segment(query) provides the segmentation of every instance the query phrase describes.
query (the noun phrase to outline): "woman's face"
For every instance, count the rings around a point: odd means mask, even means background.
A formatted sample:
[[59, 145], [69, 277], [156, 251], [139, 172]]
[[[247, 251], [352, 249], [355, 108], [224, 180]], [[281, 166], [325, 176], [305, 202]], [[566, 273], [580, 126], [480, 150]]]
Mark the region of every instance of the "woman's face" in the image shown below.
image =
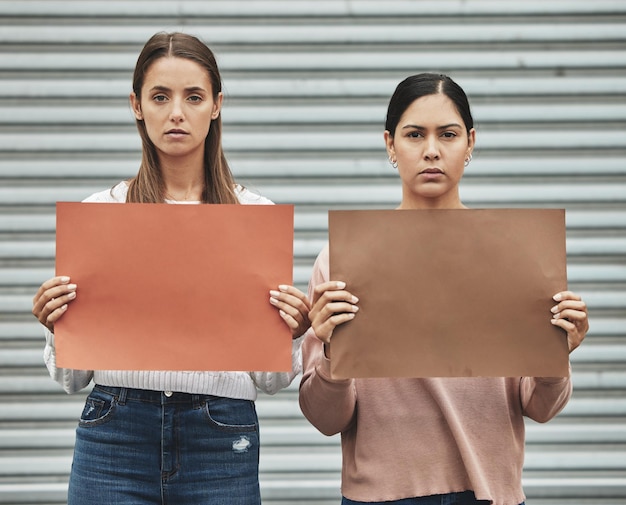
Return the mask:
[[387, 130], [385, 136], [388, 155], [391, 159], [397, 161], [398, 171], [402, 181], [402, 202], [399, 208], [462, 208], [458, 187], [464, 171], [465, 162], [472, 152], [475, 140], [475, 132], [473, 128], [468, 135], [466, 127], [453, 102], [444, 94], [426, 95], [416, 100], [409, 106], [401, 117], [393, 138]]
[[221, 93], [214, 100], [211, 82], [207, 70], [190, 59], [175, 57], [164, 57], [156, 60], [146, 72], [139, 100], [133, 92], [130, 97], [131, 103], [136, 119], [144, 121], [148, 136], [155, 146], [160, 158], [176, 158], [193, 156], [201, 158], [204, 154], [204, 145], [212, 120], [217, 118], [220, 112], [223, 97]]

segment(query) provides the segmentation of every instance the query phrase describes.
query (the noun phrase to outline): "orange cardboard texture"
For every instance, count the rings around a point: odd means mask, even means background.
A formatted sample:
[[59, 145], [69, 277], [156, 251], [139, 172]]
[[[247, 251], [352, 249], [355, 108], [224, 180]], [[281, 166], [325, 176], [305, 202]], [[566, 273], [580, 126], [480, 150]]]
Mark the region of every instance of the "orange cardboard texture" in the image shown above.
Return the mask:
[[554, 294], [567, 288], [565, 237], [565, 212], [560, 209], [465, 209], [461, 210], [395, 210], [331, 211], [329, 217], [331, 279], [345, 281], [349, 291], [359, 298], [359, 311], [354, 320], [335, 328], [330, 346], [331, 372], [335, 378], [362, 377], [426, 377], [523, 376], [561, 377], [569, 375], [568, 349], [565, 332], [550, 323]]
[[57, 207], [57, 275], [68, 275], [77, 286], [77, 297], [54, 327], [58, 366], [79, 369], [141, 370], [291, 371], [291, 333], [269, 301], [269, 291], [281, 284], [291, 284], [293, 273], [293, 205], [200, 205], [73, 203], [58, 202]]

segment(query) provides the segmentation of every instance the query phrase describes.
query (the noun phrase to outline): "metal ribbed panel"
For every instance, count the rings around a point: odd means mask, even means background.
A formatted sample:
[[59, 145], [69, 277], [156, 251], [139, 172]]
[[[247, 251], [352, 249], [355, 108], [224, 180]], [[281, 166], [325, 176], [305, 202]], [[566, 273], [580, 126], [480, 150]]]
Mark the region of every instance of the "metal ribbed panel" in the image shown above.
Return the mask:
[[[202, 36], [216, 52], [225, 80], [224, 143], [238, 180], [280, 203], [296, 203], [295, 282], [304, 289], [314, 260], [326, 239], [328, 208], [394, 208], [400, 197], [399, 183], [385, 156], [382, 131], [387, 102], [397, 82], [410, 73], [439, 70], [451, 74], [470, 94], [478, 131], [476, 152], [461, 188], [464, 201], [472, 207], [561, 207], [567, 210], [568, 277], [572, 288], [584, 295], [590, 307], [591, 329], [585, 344], [572, 355], [575, 393], [565, 412], [545, 426], [529, 422], [525, 482], [529, 505], [623, 504], [626, 500], [626, 4], [622, 0], [501, 2], [496, 0], [380, 1], [361, 0], [175, 1], [0, 1], [0, 504], [63, 504], [76, 420], [84, 394], [66, 396], [48, 376], [42, 361], [43, 333], [29, 312], [35, 288], [54, 271], [54, 203], [59, 200], [79, 200], [137, 172], [139, 142], [127, 101], [134, 61], [144, 41], [155, 31], [177, 29]], [[299, 414], [296, 383], [274, 397], [262, 396], [258, 402], [263, 441], [261, 476], [264, 504], [338, 504], [340, 460], [338, 437], [322, 437]]]

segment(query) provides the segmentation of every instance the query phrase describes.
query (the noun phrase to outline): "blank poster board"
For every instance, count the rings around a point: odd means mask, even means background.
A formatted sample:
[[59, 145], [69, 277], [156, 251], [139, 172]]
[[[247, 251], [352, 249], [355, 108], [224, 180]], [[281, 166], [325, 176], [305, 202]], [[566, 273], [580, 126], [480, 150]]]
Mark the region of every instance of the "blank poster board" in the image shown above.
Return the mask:
[[460, 209], [456, 210], [387, 210], [333, 211], [329, 212], [330, 279], [345, 281], [349, 291], [359, 298], [359, 311], [353, 320], [335, 328], [330, 346], [332, 376], [338, 378], [360, 377], [569, 376], [568, 350], [565, 332], [550, 323], [554, 294], [567, 288], [564, 209]]
[[291, 333], [269, 301], [269, 291], [281, 284], [291, 284], [293, 272], [293, 205], [206, 205], [71, 203], [59, 202], [57, 207], [56, 275], [68, 275], [77, 286], [77, 296], [54, 327], [58, 366], [79, 369], [142, 370], [291, 371]]

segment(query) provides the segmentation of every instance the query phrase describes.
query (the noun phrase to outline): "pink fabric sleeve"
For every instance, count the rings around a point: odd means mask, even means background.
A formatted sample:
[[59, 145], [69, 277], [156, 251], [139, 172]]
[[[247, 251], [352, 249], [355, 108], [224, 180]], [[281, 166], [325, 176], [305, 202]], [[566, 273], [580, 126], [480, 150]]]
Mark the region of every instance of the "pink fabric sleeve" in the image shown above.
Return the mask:
[[537, 422], [544, 423], [555, 417], [567, 404], [572, 394], [571, 368], [569, 377], [557, 378], [522, 377], [520, 384], [520, 397], [522, 405], [523, 414]]
[[[329, 436], [344, 431], [350, 426], [354, 419], [356, 404], [356, 391], [353, 380], [332, 380], [330, 373], [330, 360], [325, 356], [322, 342], [317, 337], [312, 328], [305, 334], [302, 346], [303, 368], [303, 374], [300, 385], [299, 400], [301, 409], [306, 418], [322, 433]], [[309, 299], [314, 302], [314, 291], [316, 286], [329, 280], [329, 250], [327, 244], [316, 259], [308, 291]]]

